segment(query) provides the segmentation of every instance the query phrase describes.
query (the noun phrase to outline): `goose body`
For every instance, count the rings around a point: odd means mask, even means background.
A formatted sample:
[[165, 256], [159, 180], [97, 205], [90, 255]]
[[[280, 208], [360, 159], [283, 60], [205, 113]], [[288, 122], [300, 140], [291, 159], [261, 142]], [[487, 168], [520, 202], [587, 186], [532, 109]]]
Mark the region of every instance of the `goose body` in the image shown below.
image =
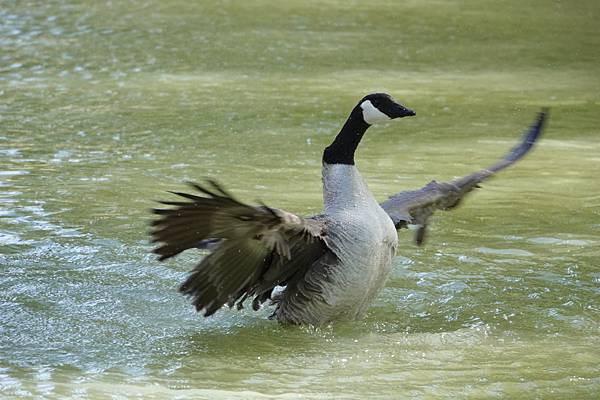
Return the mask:
[[392, 221], [375, 199], [354, 165], [332, 164], [323, 163], [323, 176], [324, 212], [320, 217], [323, 227], [323, 236], [328, 248], [332, 254], [327, 254], [306, 275], [305, 281], [316, 283], [317, 289], [311, 291], [322, 295], [298, 296], [296, 289], [284, 291], [275, 314], [278, 320], [286, 322], [318, 324], [335, 319], [353, 320], [362, 317], [373, 299], [383, 286], [389, 273], [398, 242], [397, 232]]
[[[172, 192], [186, 200], [160, 202], [171, 207], [153, 210], [160, 217], [153, 222], [152, 240], [160, 245], [153, 251], [163, 260], [190, 248], [202, 248], [212, 250], [194, 269], [180, 288], [181, 292], [191, 297], [194, 306], [206, 316], [212, 315], [224, 305], [241, 307], [251, 297], [254, 310], [269, 299], [275, 306], [272, 316], [282, 323], [321, 325], [336, 320], [354, 320], [364, 316], [369, 306], [386, 282], [398, 244], [397, 230], [412, 224], [418, 225], [416, 240], [419, 245], [423, 242], [428, 220], [435, 209], [451, 209], [481, 181], [516, 161], [529, 151], [542, 129], [546, 113], [542, 112], [518, 145], [493, 166], [448, 183], [431, 182], [419, 190], [400, 192], [379, 204], [368, 188], [354, 163], [355, 150], [369, 127], [374, 124], [416, 114], [385, 94], [377, 93], [363, 97], [353, 109], [341, 130], [323, 154], [323, 211], [319, 215], [303, 218], [288, 212], [265, 206], [252, 206], [237, 201], [215, 181], [208, 181], [209, 187], [191, 183], [199, 194]], [[273, 289], [284, 285], [284, 290], [276, 294]]]

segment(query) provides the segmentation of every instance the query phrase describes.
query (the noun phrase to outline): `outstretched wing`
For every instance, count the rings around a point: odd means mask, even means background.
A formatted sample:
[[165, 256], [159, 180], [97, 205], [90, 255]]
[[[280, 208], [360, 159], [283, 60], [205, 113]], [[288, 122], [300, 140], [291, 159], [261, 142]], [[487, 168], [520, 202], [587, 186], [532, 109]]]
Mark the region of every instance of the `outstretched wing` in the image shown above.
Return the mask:
[[501, 160], [489, 167], [450, 182], [441, 183], [433, 181], [419, 190], [398, 192], [380, 205], [393, 221], [397, 229], [403, 228], [410, 224], [419, 225], [415, 239], [419, 246], [423, 242], [429, 217], [437, 210], [448, 210], [457, 206], [466, 194], [475, 188], [479, 187], [478, 184], [495, 173], [511, 165], [521, 158], [532, 148], [542, 131], [548, 113], [545, 108], [538, 115], [536, 120], [524, 134], [522, 140]]
[[246, 297], [256, 296], [252, 305], [257, 309], [259, 304], [269, 299], [273, 288], [302, 276], [310, 265], [326, 252], [327, 248], [321, 236], [324, 221], [319, 217], [301, 218], [293, 214], [266, 206], [250, 206], [235, 199], [215, 181], [208, 181], [210, 189], [191, 182], [190, 186], [198, 191], [200, 195], [177, 192], [170, 192], [186, 199], [183, 201], [164, 201], [159, 203], [172, 207], [152, 210], [160, 217], [152, 222], [151, 240], [159, 246], [152, 251], [162, 260], [172, 257], [189, 248], [204, 247], [209, 242], [213, 250], [192, 271], [187, 279], [180, 287], [180, 291], [190, 296], [197, 310], [204, 310], [204, 316], [211, 315], [225, 304], [241, 306]]

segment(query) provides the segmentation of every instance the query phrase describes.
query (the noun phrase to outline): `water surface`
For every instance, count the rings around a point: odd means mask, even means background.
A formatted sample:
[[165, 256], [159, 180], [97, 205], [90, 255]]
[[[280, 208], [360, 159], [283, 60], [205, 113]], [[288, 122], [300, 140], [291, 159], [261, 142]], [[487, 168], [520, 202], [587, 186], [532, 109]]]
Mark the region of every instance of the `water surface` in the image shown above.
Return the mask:
[[[428, 398], [593, 398], [600, 390], [600, 217], [599, 66], [596, 2], [537, 2], [448, 1], [296, 2], [132, 2], [4, 1], [0, 9], [0, 391], [5, 397], [90, 398]], [[447, 180], [490, 164], [510, 148], [541, 106], [551, 106], [551, 122], [539, 147], [522, 162], [488, 183], [457, 210], [436, 214], [427, 245], [418, 249], [404, 230], [390, 280], [363, 321], [316, 328], [286, 328], [266, 319], [269, 311], [223, 311], [206, 320], [197, 315], [175, 289], [200, 256], [192, 251], [164, 264], [154, 260], [147, 239], [149, 210], [167, 189], [182, 189], [182, 181], [216, 177], [241, 199], [259, 201], [305, 215], [320, 212], [320, 156], [359, 97], [375, 90], [387, 91], [416, 111], [419, 116], [369, 131], [357, 155], [357, 165], [380, 200], [399, 190], [419, 187], [432, 179]]]

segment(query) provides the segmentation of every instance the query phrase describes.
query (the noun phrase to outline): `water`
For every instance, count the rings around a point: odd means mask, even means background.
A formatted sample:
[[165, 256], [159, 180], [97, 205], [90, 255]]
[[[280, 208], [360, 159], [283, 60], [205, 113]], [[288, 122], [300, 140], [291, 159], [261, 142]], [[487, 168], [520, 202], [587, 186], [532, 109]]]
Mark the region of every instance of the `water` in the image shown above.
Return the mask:
[[[600, 225], [598, 113], [600, 94], [597, 26], [600, 9], [594, 1], [568, 5], [561, 2], [368, 2], [203, 3], [138, 1], [105, 3], [2, 1], [0, 9], [0, 390], [3, 397], [88, 398], [443, 398], [594, 398], [600, 390]], [[243, 200], [258, 200], [305, 215], [320, 211], [320, 154], [363, 93], [386, 90], [418, 113], [417, 117], [369, 131], [357, 155], [358, 166], [378, 198], [437, 179], [451, 179], [493, 162], [511, 146], [541, 105], [552, 107], [551, 121], [543, 141], [529, 157], [487, 184], [455, 211], [436, 214], [426, 247], [416, 248], [408, 231], [400, 232], [401, 243], [390, 280], [363, 321], [316, 328], [284, 328], [266, 319], [269, 311], [222, 311], [207, 320], [198, 316], [175, 289], [198, 258], [192, 251], [169, 263], [159, 263], [150, 254], [146, 234], [153, 200], [166, 197], [164, 190], [183, 188], [182, 181], [216, 177]]]

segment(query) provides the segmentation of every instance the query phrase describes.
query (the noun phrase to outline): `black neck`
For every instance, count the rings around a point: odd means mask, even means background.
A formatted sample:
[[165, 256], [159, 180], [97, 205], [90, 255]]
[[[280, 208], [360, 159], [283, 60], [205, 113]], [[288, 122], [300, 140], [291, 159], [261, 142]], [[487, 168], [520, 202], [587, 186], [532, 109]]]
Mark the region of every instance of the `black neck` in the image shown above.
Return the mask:
[[353, 110], [339, 133], [331, 144], [325, 148], [323, 155], [323, 162], [330, 164], [341, 164], [354, 165], [354, 153], [364, 134], [370, 125], [365, 122], [362, 115], [362, 109], [357, 105]]

